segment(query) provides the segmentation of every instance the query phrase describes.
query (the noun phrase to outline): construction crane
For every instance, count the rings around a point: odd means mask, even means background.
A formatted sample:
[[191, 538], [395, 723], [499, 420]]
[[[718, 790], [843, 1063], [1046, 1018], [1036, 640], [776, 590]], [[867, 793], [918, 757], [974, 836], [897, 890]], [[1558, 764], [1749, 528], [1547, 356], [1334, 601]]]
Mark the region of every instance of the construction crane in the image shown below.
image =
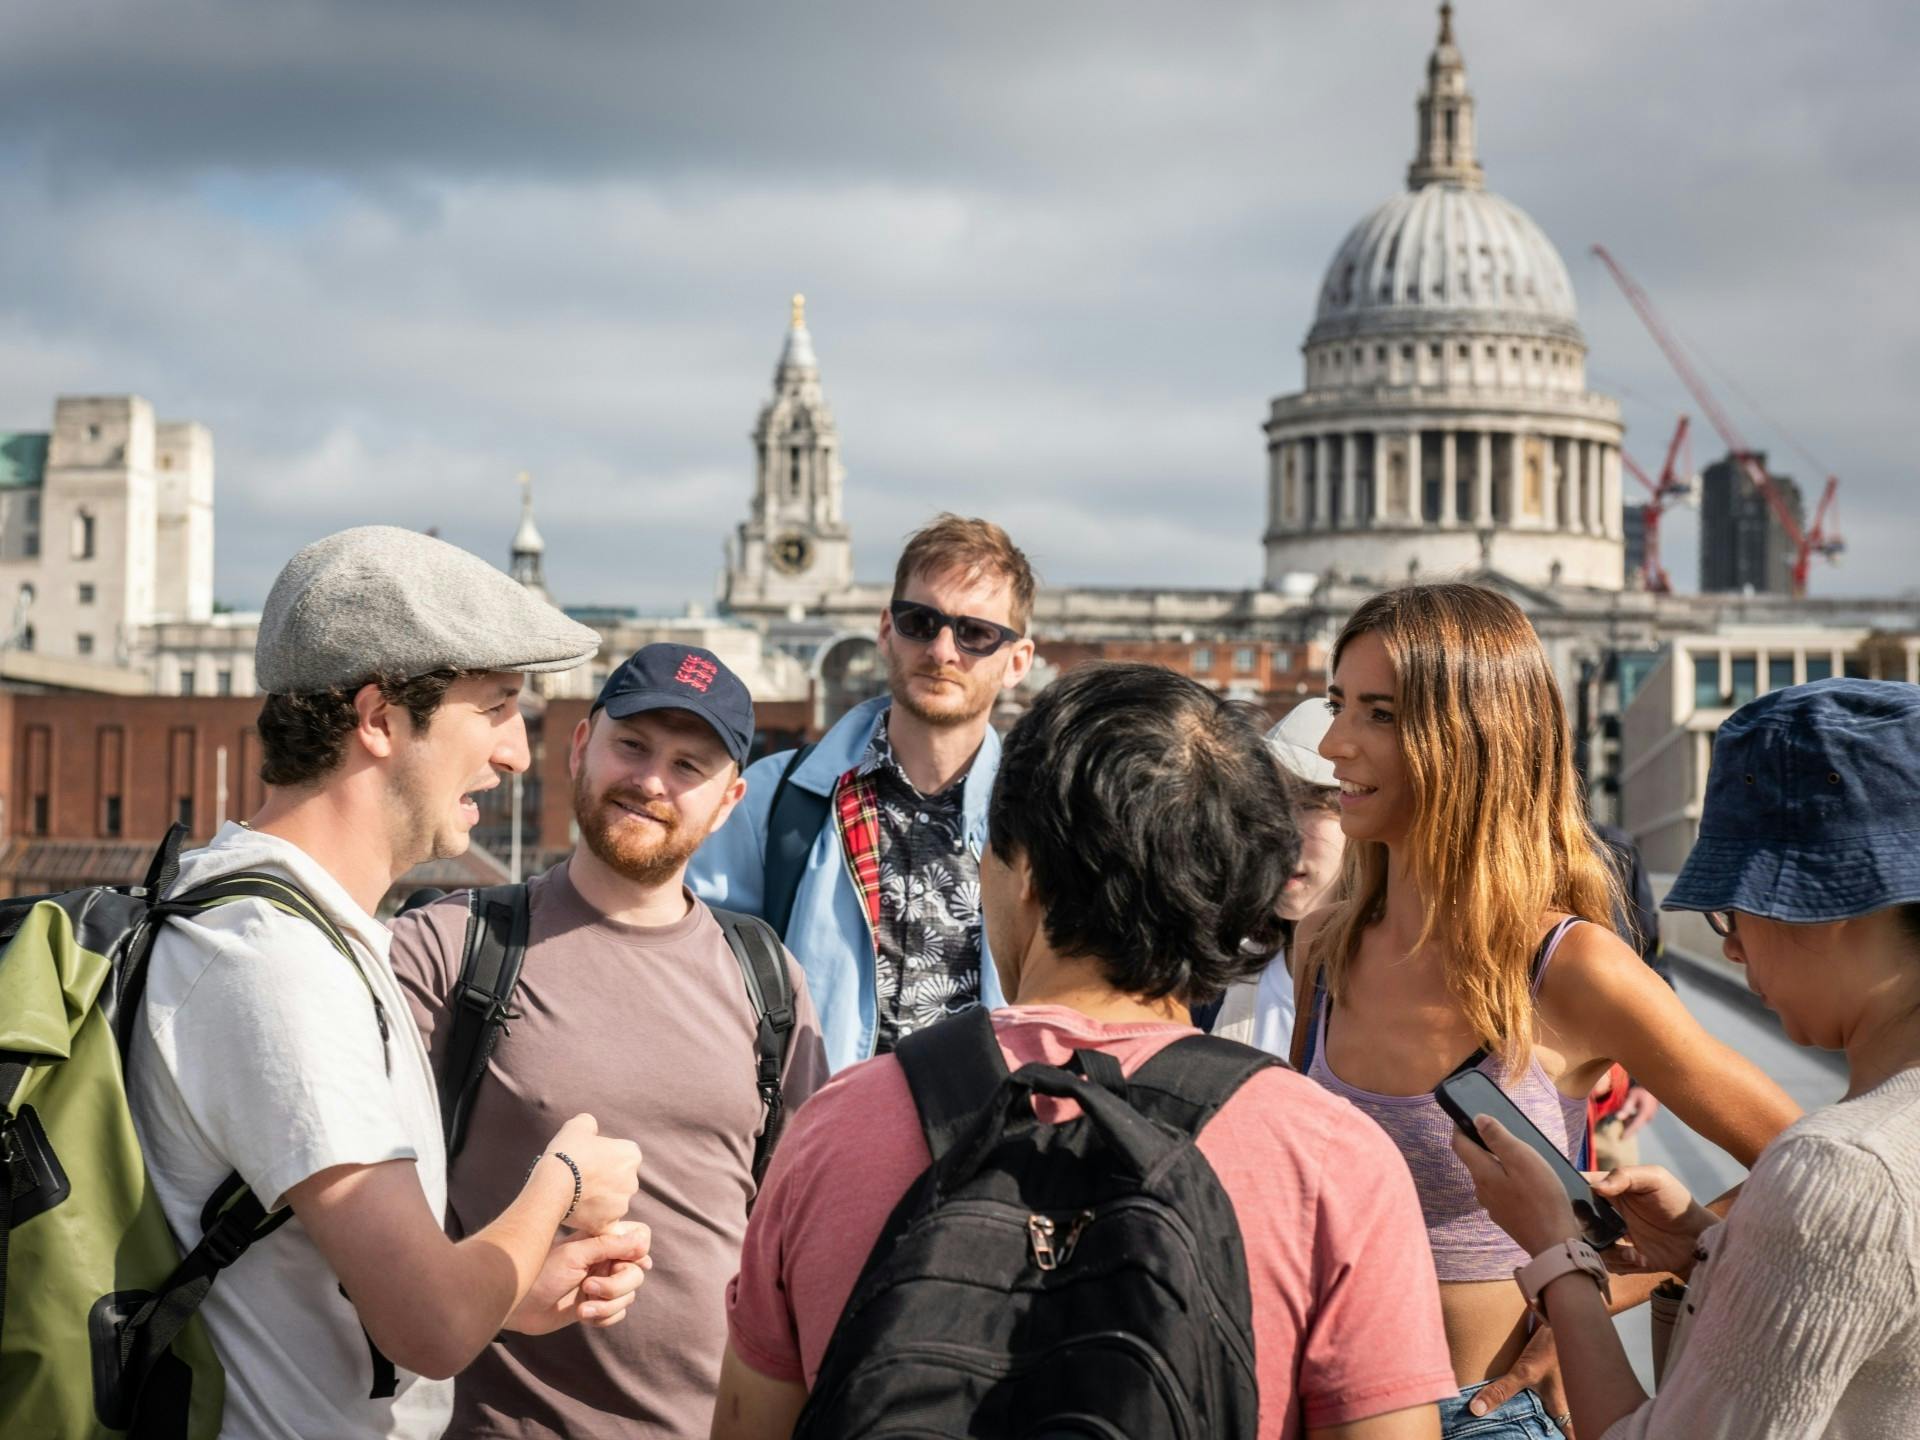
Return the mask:
[[[1655, 593], [1670, 593], [1673, 587], [1659, 555], [1659, 533], [1661, 516], [1675, 500], [1684, 499], [1691, 487], [1692, 468], [1690, 451], [1687, 446], [1690, 419], [1683, 414], [1679, 419], [1657, 482], [1649, 478], [1645, 471], [1622, 449], [1621, 460], [1639, 483], [1649, 492], [1649, 498], [1642, 508], [1643, 557], [1641, 571], [1644, 589]], [[1684, 450], [1688, 455], [1684, 463], [1679, 460]]]
[[1803, 529], [1768, 476], [1758, 454], [1748, 446], [1665, 324], [1647, 293], [1628, 275], [1603, 245], [1595, 244], [1592, 249], [1614, 279], [1682, 381], [1727, 446], [1731, 458], [1743, 468], [1755, 490], [1764, 499], [1794, 550], [1791, 572], [1791, 592], [1796, 598], [1805, 596], [1812, 555], [1817, 553], [1832, 561], [1845, 549], [1835, 521], [1831, 534], [1828, 527], [1839, 480], [1829, 474], [1809, 528]]

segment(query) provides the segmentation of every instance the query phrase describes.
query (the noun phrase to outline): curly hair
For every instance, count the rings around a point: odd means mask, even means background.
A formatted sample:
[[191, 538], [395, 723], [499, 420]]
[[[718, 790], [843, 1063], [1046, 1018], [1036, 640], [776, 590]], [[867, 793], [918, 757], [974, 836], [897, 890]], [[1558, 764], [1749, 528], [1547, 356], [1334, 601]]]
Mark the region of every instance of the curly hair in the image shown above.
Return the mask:
[[337, 768], [345, 756], [347, 740], [359, 722], [354, 699], [367, 684], [376, 685], [387, 704], [404, 708], [415, 726], [424, 732], [453, 684], [475, 672], [443, 669], [412, 677], [373, 676], [356, 684], [308, 694], [266, 696], [256, 727], [262, 746], [261, 780], [275, 787], [299, 787], [317, 784]]
[[1264, 967], [1281, 936], [1278, 905], [1297, 860], [1300, 842], [1283, 776], [1263, 737], [1264, 720], [1187, 678], [1155, 665], [1108, 663], [1078, 667], [1042, 691], [1005, 741], [989, 809], [989, 841], [1003, 860], [1024, 857], [1043, 908], [1045, 933], [1058, 953], [1097, 959], [1109, 983], [1128, 995], [1201, 1004]]

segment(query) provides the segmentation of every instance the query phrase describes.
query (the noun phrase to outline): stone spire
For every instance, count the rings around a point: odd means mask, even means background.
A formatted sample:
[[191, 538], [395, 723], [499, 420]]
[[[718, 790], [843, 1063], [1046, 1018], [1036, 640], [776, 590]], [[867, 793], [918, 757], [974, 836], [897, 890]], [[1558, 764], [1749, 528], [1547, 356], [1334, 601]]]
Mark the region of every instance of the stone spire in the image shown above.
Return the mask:
[[805, 295], [797, 293], [792, 297], [791, 323], [779, 364], [779, 372], [784, 373], [790, 370], [817, 371], [817, 362], [805, 321]]
[[543, 565], [545, 545], [534, 519], [530, 475], [523, 470], [517, 478], [522, 491], [521, 517], [512, 544], [509, 574], [516, 581], [543, 598], [549, 598], [544, 582]]
[[1419, 133], [1416, 154], [1407, 176], [1410, 189], [1438, 183], [1477, 189], [1484, 187], [1483, 170], [1476, 158], [1474, 100], [1466, 87], [1465, 66], [1454, 39], [1451, 3], [1440, 4], [1440, 34], [1428, 64], [1428, 86], [1418, 98]]

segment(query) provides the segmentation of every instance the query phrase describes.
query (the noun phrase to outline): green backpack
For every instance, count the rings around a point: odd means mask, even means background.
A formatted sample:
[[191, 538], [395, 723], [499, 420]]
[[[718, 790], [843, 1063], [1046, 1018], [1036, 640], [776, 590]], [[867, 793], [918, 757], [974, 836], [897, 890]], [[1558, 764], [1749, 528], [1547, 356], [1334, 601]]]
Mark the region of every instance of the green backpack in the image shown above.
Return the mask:
[[8, 1440], [122, 1436], [199, 1440], [219, 1434], [225, 1385], [210, 1339], [194, 1313], [220, 1271], [291, 1216], [286, 1208], [269, 1215], [236, 1174], [220, 1185], [202, 1212], [202, 1239], [183, 1258], [149, 1181], [127, 1102], [125, 1066], [155, 937], [166, 920], [244, 898], [261, 899], [317, 925], [358, 971], [350, 946], [307, 897], [283, 878], [253, 872], [228, 876], [172, 897], [184, 827], [173, 826], [141, 886], [92, 888], [0, 902], [0, 1254], [0, 1410]]

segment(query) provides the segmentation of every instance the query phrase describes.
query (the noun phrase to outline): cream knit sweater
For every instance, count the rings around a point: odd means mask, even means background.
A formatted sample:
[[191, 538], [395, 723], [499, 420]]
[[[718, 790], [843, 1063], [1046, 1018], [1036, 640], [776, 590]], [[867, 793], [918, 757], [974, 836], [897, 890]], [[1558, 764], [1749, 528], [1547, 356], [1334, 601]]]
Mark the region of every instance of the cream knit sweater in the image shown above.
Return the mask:
[[1729, 1219], [1701, 1237], [1708, 1256], [1695, 1269], [1662, 1387], [1655, 1398], [1608, 1429], [1602, 1440], [1906, 1440], [1920, 1435], [1920, 1069], [1909, 1069], [1860, 1096], [1809, 1115], [1781, 1134], [1760, 1157]]

